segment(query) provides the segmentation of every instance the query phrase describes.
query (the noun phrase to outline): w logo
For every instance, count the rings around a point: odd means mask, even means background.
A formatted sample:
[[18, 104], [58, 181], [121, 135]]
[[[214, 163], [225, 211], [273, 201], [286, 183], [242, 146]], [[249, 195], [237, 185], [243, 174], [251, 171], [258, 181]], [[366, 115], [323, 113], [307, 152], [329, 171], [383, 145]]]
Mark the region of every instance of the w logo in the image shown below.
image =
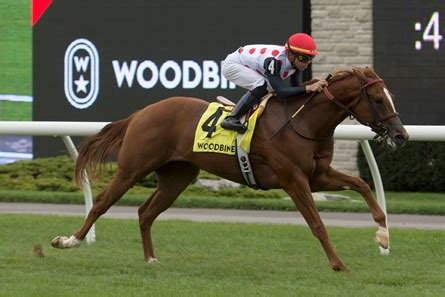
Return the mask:
[[64, 65], [65, 69], [64, 73], [64, 82], [65, 96], [71, 105], [79, 109], [85, 109], [92, 105], [96, 100], [99, 90], [99, 59], [96, 47], [88, 39], [77, 39], [69, 45], [65, 53]]

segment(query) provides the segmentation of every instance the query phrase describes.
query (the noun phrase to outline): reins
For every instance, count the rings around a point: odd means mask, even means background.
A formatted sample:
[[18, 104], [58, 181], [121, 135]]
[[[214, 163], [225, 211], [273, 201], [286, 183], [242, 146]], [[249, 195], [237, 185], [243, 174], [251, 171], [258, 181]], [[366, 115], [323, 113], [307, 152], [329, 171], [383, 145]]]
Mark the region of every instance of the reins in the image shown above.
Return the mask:
[[[377, 83], [383, 82], [382, 78], [373, 79], [363, 82], [358, 76], [354, 69], [354, 74], [355, 74], [360, 83], [360, 90], [359, 97], [352, 109], [349, 108], [338, 100], [335, 97], [329, 90], [328, 87], [323, 88], [324, 95], [332, 102], [347, 113], [351, 119], [355, 119], [361, 124], [369, 127], [377, 134], [376, 137], [386, 137], [388, 133], [387, 129], [382, 123], [394, 117], [400, 116], [400, 113], [395, 112], [381, 119], [377, 112], [373, 101], [369, 97], [366, 91], [367, 88]], [[358, 115], [353, 111], [360, 101], [363, 96], [365, 97], [370, 108], [373, 120], [370, 122], [360, 119]], [[319, 92], [315, 92], [309, 96], [309, 97], [286, 122], [270, 139], [271, 140], [283, 130], [301, 111]], [[300, 136], [306, 139], [320, 141], [330, 139], [331, 137], [320, 139], [311, 138], [303, 135], [300, 133], [291, 125], [294, 132]], [[330, 73], [326, 79], [327, 82], [331, 79], [332, 75]]]
[[[313, 92], [306, 100], [298, 109], [287, 121], [281, 128], [274, 133], [270, 139], [271, 140], [283, 130], [298, 114], [317, 94], [320, 94], [317, 92]], [[326, 81], [329, 81], [332, 77], [332, 75], [330, 74], [326, 77]], [[310, 139], [312, 139], [301, 135], [296, 130], [296, 133], [305, 138]], [[287, 100], [285, 98], [285, 107], [286, 105]]]

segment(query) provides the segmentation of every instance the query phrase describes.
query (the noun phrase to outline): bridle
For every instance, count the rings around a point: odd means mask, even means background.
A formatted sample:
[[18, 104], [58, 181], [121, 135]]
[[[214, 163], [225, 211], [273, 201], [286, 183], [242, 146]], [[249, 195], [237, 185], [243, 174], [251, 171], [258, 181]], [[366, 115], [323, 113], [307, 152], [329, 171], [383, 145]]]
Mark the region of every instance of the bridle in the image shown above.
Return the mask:
[[[362, 81], [354, 70], [354, 73], [360, 84], [358, 100], [354, 104], [352, 108], [349, 108], [338, 100], [329, 90], [328, 87], [324, 87], [323, 91], [325, 96], [332, 102], [345, 111], [351, 119], [355, 119], [363, 125], [370, 127], [376, 134], [375, 139], [384, 140], [388, 137], [388, 129], [382, 124], [386, 121], [394, 117], [399, 117], [400, 115], [397, 111], [383, 118], [380, 117], [375, 106], [375, 102], [370, 99], [366, 91], [367, 88], [377, 83], [384, 83], [383, 79], [379, 78]], [[304, 103], [286, 122], [283, 126], [274, 133], [270, 139], [272, 139], [282, 131], [289, 124], [294, 132], [306, 139], [320, 141], [330, 140], [332, 136], [318, 139], [306, 136], [301, 133], [291, 125], [291, 122], [301, 111], [318, 93], [314, 91]], [[372, 122], [362, 120], [354, 111], [361, 100], [363, 96], [368, 103], [372, 114]], [[327, 82], [331, 79], [332, 75], [330, 73], [326, 79]]]
[[[388, 133], [388, 129], [383, 125], [384, 122], [394, 117], [399, 117], [400, 115], [397, 111], [383, 118], [380, 117], [375, 106], [375, 102], [371, 100], [366, 90], [369, 87], [377, 83], [381, 83], [385, 82], [381, 78], [375, 79], [371, 79], [363, 82], [354, 71], [355, 74], [360, 84], [360, 91], [357, 102], [353, 105], [352, 109], [349, 108], [334, 97], [334, 95], [329, 91], [328, 87], [324, 87], [323, 91], [326, 97], [332, 102], [342, 109], [348, 114], [351, 119], [355, 119], [362, 124], [371, 128], [377, 135], [377, 137], [383, 138], [387, 137]], [[363, 97], [367, 101], [371, 111], [372, 117], [373, 118], [371, 122], [363, 120], [354, 112], [355, 109]]]

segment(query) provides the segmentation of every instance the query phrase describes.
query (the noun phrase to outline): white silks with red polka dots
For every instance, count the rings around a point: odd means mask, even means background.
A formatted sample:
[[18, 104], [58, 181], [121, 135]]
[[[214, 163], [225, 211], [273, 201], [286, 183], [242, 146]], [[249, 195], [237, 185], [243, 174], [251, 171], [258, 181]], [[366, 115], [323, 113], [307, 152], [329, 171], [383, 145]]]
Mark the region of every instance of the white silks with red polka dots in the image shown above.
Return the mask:
[[[226, 79], [245, 89], [250, 90], [262, 85], [268, 80], [265, 74], [264, 63], [265, 59], [272, 57], [278, 60], [280, 64], [280, 75], [282, 79], [286, 79], [295, 72], [295, 71], [287, 57], [284, 46], [256, 44], [241, 47], [233, 53], [229, 54], [223, 62], [222, 65], [222, 72]], [[274, 91], [268, 82], [268, 92]]]

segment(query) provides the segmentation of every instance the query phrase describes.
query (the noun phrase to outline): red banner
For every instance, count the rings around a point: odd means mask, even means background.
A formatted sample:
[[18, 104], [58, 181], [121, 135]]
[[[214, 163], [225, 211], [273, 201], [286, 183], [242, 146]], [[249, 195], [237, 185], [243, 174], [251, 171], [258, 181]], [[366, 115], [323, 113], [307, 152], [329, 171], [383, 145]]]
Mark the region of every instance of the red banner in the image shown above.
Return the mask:
[[45, 12], [50, 5], [52, 4], [52, 0], [32, 0], [32, 5], [31, 18], [32, 26], [33, 26], [38, 22], [41, 17]]

